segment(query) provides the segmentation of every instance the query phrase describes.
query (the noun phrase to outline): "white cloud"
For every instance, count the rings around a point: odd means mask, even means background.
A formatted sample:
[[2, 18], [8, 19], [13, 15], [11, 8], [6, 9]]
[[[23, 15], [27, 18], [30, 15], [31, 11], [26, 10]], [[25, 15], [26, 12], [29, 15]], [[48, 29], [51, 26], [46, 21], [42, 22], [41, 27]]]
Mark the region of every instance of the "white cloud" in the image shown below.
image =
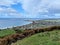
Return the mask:
[[13, 17], [17, 18], [21, 17], [20, 18], [24, 16], [20, 13], [19, 13], [15, 10], [11, 8], [0, 8], [0, 17], [11, 17], [9, 18]]
[[[60, 13], [60, 0], [21, 0], [23, 9], [29, 13], [30, 15], [34, 16], [38, 16], [38, 14], [42, 15], [40, 14], [48, 15], [46, 16], [52, 15], [50, 16], [57, 14], [55, 13]], [[44, 14], [44, 13], [45, 13], [46, 14]]]
[[0, 5], [11, 6], [13, 4], [15, 4], [20, 1], [16, 0], [0, 0]]
[[[22, 16], [24, 15], [20, 13], [16, 10], [12, 8], [11, 9], [11, 5], [16, 4], [20, 1], [18, 0], [0, 0], [0, 15], [0, 19], [1, 17], [12, 18], [24, 18], [26, 16]], [[1, 6], [5, 6], [9, 8], [5, 8], [1, 7]]]
[[[39, 16], [43, 17], [46, 16], [44, 17], [49, 17], [50, 14], [52, 16], [53, 15], [57, 16], [54, 14], [60, 13], [60, 0], [0, 0], [0, 5], [10, 6], [8, 7], [10, 8], [6, 9], [2, 10], [4, 9], [0, 9], [0, 12], [4, 13], [2, 12], [6, 13], [6, 17], [8, 12], [9, 13], [8, 17], [10, 15], [11, 17], [14, 13], [15, 18], [17, 14], [18, 18], [19, 16], [20, 13], [19, 13], [15, 10], [9, 7], [12, 5], [13, 4], [21, 3], [22, 4], [22, 8], [27, 12], [26, 16], [25, 14], [24, 17], [33, 17], [31, 18], [36, 17], [41, 17]], [[24, 14], [21, 14], [21, 18], [23, 15]], [[40, 16], [43, 15], [45, 16]], [[12, 14], [12, 12], [13, 12], [13, 13]]]
[[49, 1], [47, 0], [43, 1], [45, 0], [22, 0], [22, 6], [24, 10], [30, 13], [35, 13], [42, 12], [46, 12], [47, 11], [46, 8], [48, 5]]

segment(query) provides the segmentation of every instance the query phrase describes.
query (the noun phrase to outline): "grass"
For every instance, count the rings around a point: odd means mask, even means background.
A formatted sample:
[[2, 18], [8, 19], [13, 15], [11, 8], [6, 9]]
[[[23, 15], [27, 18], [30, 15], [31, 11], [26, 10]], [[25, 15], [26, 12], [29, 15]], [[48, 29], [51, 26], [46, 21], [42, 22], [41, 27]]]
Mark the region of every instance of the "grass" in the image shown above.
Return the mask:
[[1, 30], [0, 33], [0, 38], [4, 37], [5, 36], [12, 35], [10, 34], [15, 34], [15, 31], [14, 30], [6, 29], [5, 30]]
[[16, 41], [18, 42], [11, 44], [14, 45], [60, 45], [60, 30], [55, 30], [53, 31], [41, 33], [36, 34], [31, 36], [32, 37], [27, 37], [22, 40]]
[[1, 30], [0, 31], [0, 38], [2, 38], [9, 35], [17, 33], [21, 33], [25, 30], [21, 29], [17, 29], [17, 31], [16, 31], [12, 29], [3, 29]]

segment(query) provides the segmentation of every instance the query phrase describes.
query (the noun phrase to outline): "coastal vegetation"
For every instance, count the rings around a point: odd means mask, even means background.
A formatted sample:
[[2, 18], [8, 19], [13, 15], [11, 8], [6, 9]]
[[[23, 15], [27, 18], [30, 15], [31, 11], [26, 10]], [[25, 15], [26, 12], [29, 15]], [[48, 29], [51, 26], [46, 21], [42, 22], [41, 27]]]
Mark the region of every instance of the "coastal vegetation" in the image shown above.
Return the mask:
[[22, 29], [21, 29], [17, 28], [19, 29], [15, 28], [16, 29], [10, 28], [6, 28], [8, 29], [0, 29], [0, 38], [3, 38], [7, 36], [12, 35], [17, 33], [21, 33], [25, 31]]
[[[35, 43], [32, 41], [32, 44], [31, 45], [39, 45], [40, 44], [39, 42], [42, 41], [40, 40], [40, 41], [38, 40], [39, 38], [42, 38], [43, 40], [45, 40], [45, 38], [47, 38], [48, 39], [50, 37], [50, 35], [53, 35], [53, 33], [52, 32], [56, 32], [54, 33], [54, 36], [55, 34], [59, 34], [59, 33], [57, 33], [57, 32], [60, 32], [60, 26], [59, 25], [60, 24], [60, 21], [59, 20], [50, 20], [50, 21], [49, 20], [42, 20], [40, 21], [40, 20], [34, 21], [34, 23], [28, 24], [29, 25], [17, 26], [17, 27], [7, 28], [7, 29], [0, 29], [0, 41], [1, 42], [0, 45], [11, 45], [13, 43], [17, 41], [17, 43], [13, 44], [14, 45], [16, 44], [16, 45], [20, 45], [20, 44], [24, 45], [24, 40], [27, 40], [30, 43], [28, 40], [30, 40], [31, 38], [34, 37], [34, 39], [33, 40], [36, 39], [35, 41], [37, 41], [38, 43]], [[60, 38], [58, 37], [59, 35], [58, 35], [53, 40], [57, 40], [60, 39]], [[34, 35], [36, 35], [36, 38], [35, 37]], [[37, 36], [38, 34], [40, 37]], [[46, 37], [43, 39], [44, 36]], [[48, 40], [48, 41], [51, 41], [51, 40]], [[44, 41], [40, 43], [43, 43]], [[49, 43], [45, 45], [48, 45]], [[46, 36], [48, 35], [49, 37]], [[21, 41], [21, 43], [19, 43]], [[28, 43], [26, 45], [28, 45]], [[41, 44], [41, 45], [43, 45], [43, 44]], [[20, 41], [17, 40], [20, 40]], [[30, 37], [30, 36], [32, 36]], [[29, 37], [27, 38], [27, 37]], [[56, 38], [58, 38], [56, 39]], [[51, 32], [51, 33], [50, 32]], [[40, 34], [40, 35], [39, 35]], [[25, 38], [26, 37], [26, 38]], [[24, 39], [23, 39], [24, 38]], [[30, 39], [29, 39], [30, 38]], [[38, 38], [38, 39], [37, 38]], [[23, 39], [23, 40], [22, 40]], [[39, 42], [38, 42], [39, 41]], [[25, 42], [26, 43], [26, 42]], [[18, 43], [18, 44], [17, 43]], [[23, 43], [23, 44], [22, 43]]]
[[[26, 37], [27, 38], [35, 34], [42, 33], [46, 34], [45, 33], [46, 31], [48, 36], [49, 36], [51, 35], [47, 32], [55, 31], [55, 30], [59, 32], [60, 32], [60, 26], [52, 26], [50, 27], [43, 28], [31, 29], [27, 29], [25, 30], [21, 33], [17, 33], [9, 35], [3, 38], [0, 38], [0, 43], [1, 41], [0, 45], [8, 45], [9, 44], [10, 45], [15, 42], [19, 40], [21, 40]], [[59, 39], [57, 35], [54, 39], [54, 40], [60, 39], [60, 37]], [[40, 34], [43, 36], [45, 35]], [[57, 32], [56, 31], [56, 33], [57, 33]], [[52, 34], [53, 36], [53, 33]], [[55, 34], [55, 33], [54, 32], [54, 34]], [[40, 37], [41, 37], [41, 36], [40, 35]], [[47, 36], [46, 35], [46, 37], [47, 37]], [[38, 37], [37, 36], [37, 38], [38, 38]], [[42, 38], [43, 38], [43, 37], [42, 36]], [[57, 38], [58, 39], [56, 39], [56, 38]], [[19, 43], [19, 45], [20, 45], [20, 44]]]
[[14, 45], [60, 45], [60, 30], [55, 30], [53, 31], [40, 33], [33, 35], [30, 37], [25, 38], [22, 40], [16, 41], [18, 42], [11, 44]]
[[0, 38], [2, 38], [6, 36], [11, 35], [16, 33], [14, 30], [10, 29], [2, 29], [4, 30], [0, 30]]

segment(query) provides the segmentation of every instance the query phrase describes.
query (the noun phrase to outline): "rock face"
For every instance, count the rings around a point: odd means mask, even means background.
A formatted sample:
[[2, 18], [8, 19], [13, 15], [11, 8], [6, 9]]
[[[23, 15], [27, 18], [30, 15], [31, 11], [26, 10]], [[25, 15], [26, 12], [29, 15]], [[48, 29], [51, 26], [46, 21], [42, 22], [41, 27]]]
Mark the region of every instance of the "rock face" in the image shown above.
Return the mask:
[[23, 33], [18, 33], [4, 37], [5, 38], [0, 38], [0, 45], [11, 45], [11, 43], [13, 43], [17, 41], [18, 40], [20, 40], [28, 36], [30, 36], [34, 34], [47, 31], [51, 31], [55, 29], [60, 29], [60, 26], [53, 26], [44, 28], [30, 29], [26, 29]]

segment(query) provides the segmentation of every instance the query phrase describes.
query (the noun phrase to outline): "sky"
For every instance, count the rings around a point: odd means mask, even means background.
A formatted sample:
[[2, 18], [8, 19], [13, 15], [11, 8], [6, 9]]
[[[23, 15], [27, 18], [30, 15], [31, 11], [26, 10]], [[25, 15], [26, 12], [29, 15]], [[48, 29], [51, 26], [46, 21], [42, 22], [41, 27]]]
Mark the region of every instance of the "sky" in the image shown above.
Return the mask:
[[60, 18], [60, 0], [0, 0], [0, 18]]

